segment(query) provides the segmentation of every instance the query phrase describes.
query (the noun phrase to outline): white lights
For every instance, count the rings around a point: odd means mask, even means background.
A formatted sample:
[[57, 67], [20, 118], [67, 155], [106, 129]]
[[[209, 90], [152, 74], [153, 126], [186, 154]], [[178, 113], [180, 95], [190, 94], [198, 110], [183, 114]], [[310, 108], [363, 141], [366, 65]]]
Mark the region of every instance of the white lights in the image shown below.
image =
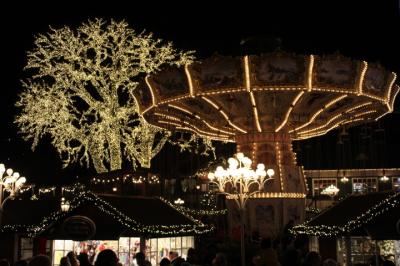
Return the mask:
[[[156, 72], [164, 65], [184, 66], [193, 62], [193, 52], [181, 52], [176, 50], [171, 43], [166, 43], [154, 38], [152, 34], [137, 33], [125, 22], [112, 21], [108, 23], [100, 19], [85, 22], [76, 29], [62, 27], [36, 37], [33, 49], [27, 53], [27, 63], [24, 69], [39, 74], [28, 77], [23, 84], [24, 88], [16, 104], [20, 111], [15, 120], [25, 140], [32, 141], [34, 149], [41, 138], [46, 135], [51, 136], [52, 142], [58, 153], [62, 154], [64, 166], [74, 163], [79, 163], [87, 167], [92, 164], [98, 173], [121, 169], [123, 160], [130, 161], [131, 167], [135, 169], [138, 163], [145, 168], [149, 168], [151, 159], [155, 156], [166, 140], [165, 130], [154, 126], [148, 125], [139, 112], [145, 113], [159, 104], [158, 89], [149, 75]], [[152, 102], [145, 101], [145, 106], [141, 106], [142, 101], [136, 99], [133, 92], [137, 89], [139, 76], [144, 76]], [[92, 51], [95, 57], [81, 51]], [[157, 142], [159, 134], [162, 140]], [[62, 57], [62, 61], [54, 59]]]
[[383, 182], [386, 182], [390, 179], [385, 175], [383, 176], [379, 179]]
[[343, 183], [347, 183], [349, 180], [346, 176], [344, 176], [339, 180]]
[[[210, 182], [216, 184], [220, 193], [223, 193], [234, 199], [240, 209], [244, 208], [248, 198], [254, 194], [264, 190], [264, 186], [266, 181], [270, 180], [275, 173], [273, 169], [265, 170], [265, 165], [261, 163], [257, 164], [256, 170], [251, 169], [252, 160], [244, 155], [243, 153], [237, 153], [235, 156], [228, 159], [229, 166], [226, 170], [222, 166], [218, 166], [215, 171], [208, 174], [208, 178]], [[253, 191], [249, 188], [253, 185], [257, 188]]]
[[385, 170], [386, 169], [383, 169], [383, 173], [381, 174], [383, 174], [381, 178], [380, 177], [380, 181], [385, 182], [385, 183], [390, 180], [389, 179], [386, 175]]
[[[26, 177], [21, 177], [19, 173], [18, 172], [14, 172], [11, 168], [6, 169], [4, 164], [0, 164], [0, 210], [5, 198], [3, 200], [3, 193], [5, 192], [9, 192], [9, 197], [11, 198], [15, 197], [16, 193], [19, 191], [26, 181]], [[4, 176], [2, 175], [7, 174]]]
[[173, 202], [177, 205], [183, 205], [185, 203], [184, 200], [183, 200], [180, 198], [177, 199]]
[[336, 186], [332, 184], [333, 185], [329, 185], [329, 186], [322, 190], [321, 194], [330, 196], [332, 199], [335, 195], [336, 196], [339, 191], [339, 190]]
[[[243, 153], [239, 152], [235, 156], [228, 159], [229, 166], [226, 170], [222, 166], [218, 166], [215, 171], [208, 174], [208, 178], [211, 183], [216, 184], [220, 193], [225, 194], [228, 199], [233, 199], [237, 205], [240, 211], [241, 223], [241, 265], [245, 266], [245, 255], [244, 238], [245, 222], [244, 218], [246, 205], [247, 200], [254, 195], [263, 191], [266, 181], [271, 180], [274, 173], [272, 169], [265, 170], [265, 165], [261, 163], [257, 164], [256, 170], [251, 169], [252, 160], [244, 155]], [[257, 189], [250, 190], [251, 185], [255, 185]]]
[[61, 211], [64, 212], [68, 212], [70, 208], [70, 203], [67, 201], [66, 200], [63, 196], [61, 199]]

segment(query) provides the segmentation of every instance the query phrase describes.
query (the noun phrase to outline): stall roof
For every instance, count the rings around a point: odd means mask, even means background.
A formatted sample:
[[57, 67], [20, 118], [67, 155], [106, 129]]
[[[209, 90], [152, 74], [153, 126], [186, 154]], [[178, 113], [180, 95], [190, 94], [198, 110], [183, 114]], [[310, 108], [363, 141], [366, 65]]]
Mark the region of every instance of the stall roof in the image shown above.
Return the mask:
[[62, 222], [69, 217], [79, 215], [88, 217], [95, 222], [97, 229], [96, 235], [91, 238], [96, 239], [115, 239], [122, 235], [127, 236], [149, 236], [193, 235], [205, 233], [211, 230], [210, 226], [205, 225], [191, 216], [176, 209], [172, 204], [157, 198], [135, 197], [131, 197], [111, 195], [97, 195], [91, 192], [85, 191], [80, 193], [70, 202], [70, 209], [67, 213], [60, 210], [60, 201], [52, 200], [8, 200], [4, 205], [1, 223], [0, 232], [16, 232], [27, 233], [31, 235], [45, 235], [50, 238], [62, 238]]
[[310, 220], [300, 225], [295, 226], [292, 230], [294, 234], [301, 234], [323, 236], [332, 236], [349, 235], [353, 236], [368, 235], [375, 239], [400, 239], [400, 233], [396, 227], [399, 222], [400, 216], [400, 193], [390, 192], [382, 192], [363, 194], [355, 194], [351, 195], [329, 208], [325, 210]]

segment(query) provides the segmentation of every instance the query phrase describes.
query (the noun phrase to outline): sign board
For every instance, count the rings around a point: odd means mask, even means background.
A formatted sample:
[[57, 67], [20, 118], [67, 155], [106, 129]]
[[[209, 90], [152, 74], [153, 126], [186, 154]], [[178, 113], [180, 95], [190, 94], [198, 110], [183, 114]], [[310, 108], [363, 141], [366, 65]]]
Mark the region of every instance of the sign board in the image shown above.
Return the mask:
[[64, 222], [62, 226], [63, 230], [64, 233], [67, 238], [76, 241], [83, 241], [91, 239], [94, 236], [96, 232], [96, 227], [94, 222], [89, 218], [85, 216], [72, 216], [67, 218]]

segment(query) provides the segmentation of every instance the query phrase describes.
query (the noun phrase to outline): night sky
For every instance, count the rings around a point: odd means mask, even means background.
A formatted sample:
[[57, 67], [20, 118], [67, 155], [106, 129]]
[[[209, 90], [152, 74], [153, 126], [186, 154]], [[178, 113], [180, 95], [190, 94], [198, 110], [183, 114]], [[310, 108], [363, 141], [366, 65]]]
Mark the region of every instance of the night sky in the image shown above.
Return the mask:
[[[278, 46], [285, 51], [309, 54], [326, 54], [338, 52], [355, 59], [381, 63], [385, 68], [400, 74], [400, 43], [398, 34], [400, 26], [399, 1], [360, 1], [359, 5], [344, 3], [354, 1], [321, 1], [317, 4], [306, 1], [279, 1], [280, 4], [265, 4], [272, 1], [231, 1], [217, 4], [205, 1], [184, 1], [171, 6], [154, 2], [135, 6], [133, 1], [110, 1], [106, 3], [94, 2], [85, 4], [67, 1], [63, 4], [57, 3], [36, 5], [21, 3], [1, 7], [1, 43], [2, 49], [1, 62], [2, 66], [0, 104], [0, 161], [17, 170], [31, 181], [56, 183], [75, 180], [77, 175], [81, 177], [90, 176], [91, 171], [74, 165], [62, 171], [59, 157], [49, 144], [48, 140], [42, 141], [35, 153], [30, 150], [31, 143], [24, 142], [17, 134], [17, 130], [12, 121], [16, 113], [14, 104], [21, 89], [20, 80], [24, 78], [23, 66], [26, 62], [26, 52], [33, 48], [34, 35], [47, 32], [49, 25], [56, 28], [66, 25], [74, 27], [91, 18], [125, 20], [137, 31], [145, 30], [154, 33], [156, 37], [174, 42], [177, 48], [184, 50], [197, 50], [196, 56], [200, 59], [216, 53], [227, 55], [238, 55], [273, 51]], [[378, 123], [349, 129], [350, 136], [345, 136], [339, 141], [339, 131], [334, 131], [322, 137], [295, 143], [294, 147], [298, 152], [299, 164], [304, 165], [306, 169], [326, 169], [366, 167], [400, 167], [400, 157], [396, 154], [400, 149], [400, 100], [396, 100], [394, 113], [387, 115]], [[161, 171], [173, 172], [175, 168], [166, 168], [166, 158], [184, 158], [177, 151], [168, 146], [155, 158], [154, 166]], [[218, 145], [218, 155], [233, 150], [232, 146]], [[194, 158], [193, 168], [206, 162], [207, 158]]]

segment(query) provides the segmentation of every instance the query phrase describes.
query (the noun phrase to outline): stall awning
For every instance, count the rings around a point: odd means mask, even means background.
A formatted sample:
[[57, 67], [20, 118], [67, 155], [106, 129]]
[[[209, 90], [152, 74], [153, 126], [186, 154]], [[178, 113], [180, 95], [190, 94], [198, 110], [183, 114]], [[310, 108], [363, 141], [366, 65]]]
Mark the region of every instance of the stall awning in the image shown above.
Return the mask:
[[81, 192], [71, 201], [69, 211], [63, 213], [60, 209], [60, 202], [52, 200], [8, 200], [4, 206], [1, 223], [0, 232], [13, 232], [26, 233], [32, 235], [43, 235], [49, 238], [56, 238], [61, 239], [66, 238], [64, 233], [65, 221], [70, 217], [82, 216], [88, 218], [93, 221], [96, 227], [96, 234], [90, 239], [116, 239], [122, 236], [137, 236], [154, 237], [182, 235], [194, 235], [209, 232], [211, 228], [187, 214], [181, 212], [166, 202], [157, 198], [137, 197], [133, 197], [109, 195], [97, 195], [91, 192]]
[[369, 236], [375, 239], [400, 239], [400, 233], [396, 227], [399, 222], [400, 216], [400, 193], [391, 192], [381, 192], [365, 194], [364, 195], [356, 194], [351, 195], [329, 208], [325, 210], [312, 219], [300, 225], [295, 226], [292, 230], [294, 234], [301, 234], [323, 236]]

